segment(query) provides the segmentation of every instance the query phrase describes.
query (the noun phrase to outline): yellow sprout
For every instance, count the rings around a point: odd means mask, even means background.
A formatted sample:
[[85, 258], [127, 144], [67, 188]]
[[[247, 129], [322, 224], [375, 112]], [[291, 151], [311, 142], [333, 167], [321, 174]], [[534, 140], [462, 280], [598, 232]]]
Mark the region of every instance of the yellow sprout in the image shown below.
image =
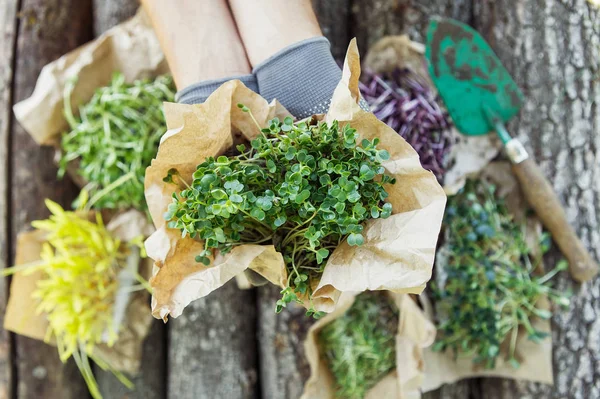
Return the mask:
[[[139, 241], [124, 244], [107, 230], [99, 212], [94, 223], [84, 218], [79, 213], [66, 211], [56, 203], [46, 199], [46, 204], [52, 215], [47, 220], [33, 221], [32, 226], [47, 233], [46, 240], [41, 253], [41, 261], [13, 268], [13, 272], [22, 269], [26, 274], [35, 270], [43, 273], [32, 296], [39, 302], [37, 312], [46, 314], [49, 326], [45, 340], [55, 339], [60, 357], [63, 362], [73, 357], [81, 371], [91, 393], [94, 398], [101, 398], [100, 394], [89, 363], [89, 358], [105, 369], [109, 369], [127, 386], [133, 385], [123, 375], [114, 369], [94, 352], [94, 346], [101, 344], [113, 345], [118, 337], [118, 327], [113, 321], [113, 308], [119, 284], [118, 274], [126, 267], [126, 261], [132, 246], [137, 246]], [[136, 272], [135, 279], [143, 280]]]

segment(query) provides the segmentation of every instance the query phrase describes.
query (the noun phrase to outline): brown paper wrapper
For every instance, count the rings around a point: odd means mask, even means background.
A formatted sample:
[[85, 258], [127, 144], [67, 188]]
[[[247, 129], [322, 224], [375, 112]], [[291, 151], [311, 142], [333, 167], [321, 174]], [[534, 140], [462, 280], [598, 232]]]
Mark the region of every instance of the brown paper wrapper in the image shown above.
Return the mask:
[[[420, 388], [423, 381], [423, 348], [431, 345], [435, 337], [435, 328], [408, 294], [389, 293], [399, 311], [399, 322], [396, 337], [396, 347], [397, 369], [387, 375], [366, 393], [365, 399], [409, 399], [418, 398], [420, 394]], [[352, 306], [356, 297], [350, 293], [346, 293], [341, 296], [337, 309], [312, 325], [308, 332], [304, 345], [311, 372], [310, 376], [305, 385], [301, 399], [335, 399], [335, 380], [320, 352], [318, 337], [322, 328], [341, 316]]]
[[[529, 340], [524, 333], [519, 335], [516, 347], [521, 366], [516, 370], [500, 356], [494, 369], [490, 370], [474, 367], [471, 357], [459, 357], [457, 360], [451, 351], [439, 352], [433, 352], [430, 348], [424, 349], [425, 376], [422, 389], [426, 392], [436, 389], [446, 383], [452, 383], [465, 378], [479, 377], [483, 376], [509, 378], [552, 384], [553, 380], [552, 353], [552, 341], [550, 336], [544, 339], [539, 344]], [[526, 238], [534, 256], [540, 253], [539, 238], [542, 231], [541, 223], [534, 217], [526, 217], [525, 212], [527, 204], [520, 190], [519, 184], [512, 173], [510, 164], [503, 162], [493, 162], [481, 172], [480, 177], [496, 184], [498, 195], [506, 198], [506, 204], [510, 212], [518, 219], [526, 221]], [[551, 333], [550, 321], [534, 318], [531, 325], [544, 332]], [[433, 320], [433, 310], [427, 298], [422, 294], [421, 301], [428, 317]], [[436, 270], [443, 270], [446, 256], [439, 255], [436, 265]], [[549, 309], [550, 305], [545, 298], [540, 303], [541, 307]]]
[[[207, 157], [220, 155], [241, 139], [250, 140], [260, 133], [248, 114], [238, 109], [237, 104], [242, 103], [248, 107], [261, 125], [274, 116], [288, 115], [287, 111], [275, 103], [269, 104], [238, 81], [231, 81], [224, 84], [200, 105], [165, 104], [165, 113], [169, 132], [164, 136], [156, 158], [146, 172], [146, 197], [157, 231], [146, 242], [147, 253], [155, 260], [154, 276], [151, 282], [154, 289], [153, 315], [166, 320], [169, 314], [176, 318], [192, 300], [205, 296], [248, 268], [281, 287], [287, 276], [281, 255], [272, 246], [240, 245], [225, 257], [219, 256], [207, 267], [194, 261], [195, 256], [203, 250], [203, 244], [188, 237], [181, 239], [180, 231], [167, 228], [163, 217], [176, 186], [162, 182], [168, 170], [176, 167], [184, 180], [190, 181], [197, 165]], [[389, 290], [401, 293], [421, 293], [430, 277], [437, 239], [446, 199], [443, 191], [432, 174], [421, 167], [417, 154], [400, 136], [370, 113], [364, 111], [358, 106], [360, 65], [356, 42], [352, 41], [348, 50], [342, 79], [333, 96], [329, 112], [325, 117], [326, 121], [338, 120], [341, 125], [348, 124], [355, 128], [361, 138], [381, 138], [380, 147], [389, 151], [391, 158], [382, 166], [397, 179], [397, 183], [388, 188], [389, 200], [393, 207], [393, 214], [390, 218], [367, 221], [364, 232], [365, 244], [359, 247], [351, 247], [344, 242], [330, 256], [320, 281], [314, 282], [313, 303], [317, 310], [333, 312], [341, 292], [358, 292], [368, 290]]]
[[70, 52], [45, 66], [40, 73], [34, 91], [28, 99], [15, 104], [14, 111], [17, 120], [39, 145], [57, 145], [62, 132], [68, 128], [68, 124], [63, 114], [63, 94], [66, 83], [72, 79], [78, 78], [71, 99], [73, 110], [76, 111], [78, 106], [90, 100], [97, 88], [108, 85], [114, 73], [121, 71], [127, 82], [146, 77], [152, 77], [168, 72], [166, 61], [154, 32], [145, 13], [141, 9], [133, 18], [112, 28], [93, 41]]
[[[449, 162], [451, 166], [446, 172], [444, 179], [444, 190], [449, 195], [455, 194], [465, 183], [467, 176], [478, 173], [493, 159], [498, 155], [501, 145], [494, 132], [483, 136], [466, 136], [461, 134], [453, 127], [451, 131], [455, 143], [451, 151]], [[429, 85], [433, 93], [437, 92], [428, 72], [427, 62], [424, 56], [425, 49], [424, 45], [412, 41], [405, 35], [399, 36], [387, 36], [379, 40], [369, 51], [365, 60], [365, 67], [377, 73], [389, 73], [398, 68], [407, 68], [418, 75]]]
[[[118, 339], [113, 346], [99, 345], [95, 348], [97, 354], [110, 363], [115, 369], [135, 375], [139, 369], [142, 352], [142, 343], [148, 333], [152, 319], [147, 313], [148, 305], [148, 294], [144, 292], [137, 292], [129, 296], [127, 300], [119, 305], [122, 309], [114, 309], [115, 314], [121, 314], [119, 322], [121, 326]], [[31, 297], [36, 288], [38, 280], [43, 277], [42, 272], [38, 271], [31, 274], [20, 272], [13, 275], [10, 290], [10, 294], [4, 319], [4, 328], [15, 333], [39, 340], [45, 340], [48, 324], [45, 314], [40, 314], [36, 311], [38, 302]], [[123, 240], [129, 240], [140, 235], [146, 235], [151, 232], [152, 228], [143, 214], [132, 210], [115, 216], [107, 225], [107, 229]], [[16, 266], [25, 264], [39, 260], [43, 244], [46, 242], [45, 232], [38, 230], [18, 234], [15, 261]], [[151, 265], [146, 259], [139, 264], [139, 271], [142, 276], [149, 278]]]

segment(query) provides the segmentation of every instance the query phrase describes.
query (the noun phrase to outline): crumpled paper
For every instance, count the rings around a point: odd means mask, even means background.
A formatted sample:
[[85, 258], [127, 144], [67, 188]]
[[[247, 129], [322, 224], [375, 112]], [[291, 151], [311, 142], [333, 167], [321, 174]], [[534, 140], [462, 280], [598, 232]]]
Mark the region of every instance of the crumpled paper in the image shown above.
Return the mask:
[[[481, 136], [467, 136], [460, 134], [453, 126], [451, 130], [454, 138], [454, 144], [451, 150], [449, 162], [451, 166], [446, 172], [444, 179], [444, 190], [449, 195], [455, 194], [465, 183], [467, 176], [478, 173], [493, 159], [499, 154], [501, 143], [494, 133]], [[424, 45], [410, 40], [406, 34], [398, 36], [386, 36], [372, 46], [365, 60], [365, 67], [377, 73], [389, 73], [398, 68], [407, 68], [418, 75], [428, 84], [433, 92], [437, 92], [428, 72], [427, 62], [424, 56], [425, 49]]]
[[[133, 374], [138, 372], [142, 354], [142, 344], [149, 331], [152, 318], [147, 315], [148, 303], [148, 292], [136, 292], [127, 296], [127, 300], [115, 305], [114, 313], [122, 315], [119, 319], [114, 321], [120, 324], [119, 337], [113, 346], [99, 345], [94, 348], [97, 354], [117, 370]], [[45, 314], [36, 313], [38, 302], [31, 297], [36, 288], [37, 282], [44, 276], [40, 270], [30, 274], [21, 272], [15, 273], [12, 278], [10, 289], [10, 294], [4, 319], [4, 328], [15, 333], [39, 340], [44, 341], [48, 327], [48, 323]], [[117, 215], [107, 224], [107, 229], [124, 241], [150, 233], [152, 229], [144, 215], [135, 210], [131, 210]], [[45, 241], [46, 232], [39, 230], [20, 233], [17, 239], [15, 266], [22, 265], [40, 260], [41, 249]], [[151, 266], [147, 260], [143, 260], [139, 263], [139, 272], [145, 279], [149, 277]], [[132, 254], [133, 260], [139, 260], [139, 254]], [[121, 286], [127, 292], [127, 286]], [[53, 340], [48, 343], [53, 344]]]
[[69, 127], [63, 113], [63, 95], [65, 86], [71, 79], [78, 78], [72, 94], [71, 103], [75, 113], [78, 106], [90, 100], [97, 88], [108, 85], [114, 73], [121, 72], [128, 82], [147, 77], [154, 77], [168, 72], [168, 68], [157, 38], [145, 13], [141, 10], [129, 20], [110, 29], [96, 39], [66, 54], [45, 66], [40, 73], [34, 91], [30, 97], [14, 105], [15, 117], [38, 144], [47, 145], [57, 145], [61, 134]]
[[[504, 361], [502, 354], [498, 357], [495, 368], [491, 370], [475, 367], [472, 362], [473, 358], [464, 356], [455, 359], [453, 351], [435, 352], [428, 348], [424, 350], [423, 356], [425, 367], [425, 376], [422, 387], [424, 392], [431, 391], [447, 383], [452, 383], [465, 378], [480, 377], [484, 376], [509, 378], [553, 384], [552, 341], [550, 335], [538, 344], [528, 339], [522, 328], [517, 341], [517, 355], [521, 364], [518, 369], [513, 368], [510, 364]], [[505, 202], [509, 211], [514, 215], [517, 220], [524, 220], [526, 224], [526, 239], [534, 257], [540, 254], [539, 238], [542, 231], [542, 226], [538, 219], [533, 216], [526, 216], [527, 204], [520, 189], [519, 183], [512, 173], [510, 164], [506, 162], [492, 162], [480, 173], [480, 177], [495, 184], [497, 188], [497, 195], [506, 198]], [[532, 324], [535, 328], [547, 333], [551, 332], [550, 321], [537, 318], [532, 318]], [[433, 320], [434, 310], [426, 297], [422, 294], [420, 298], [425, 313], [429, 319]], [[446, 256], [438, 256], [436, 263], [436, 281], [440, 273], [443, 284], [443, 270], [446, 260]], [[539, 303], [542, 308], [549, 309], [551, 304], [545, 298]]]
[[[269, 246], [241, 245], [224, 257], [219, 256], [207, 267], [195, 261], [195, 256], [203, 250], [203, 244], [188, 237], [182, 239], [179, 230], [167, 229], [163, 217], [176, 186], [162, 182], [169, 169], [176, 168], [184, 180], [189, 181], [198, 164], [208, 156], [220, 155], [242, 139], [250, 140], [260, 133], [248, 114], [238, 109], [237, 104], [242, 103], [248, 107], [261, 125], [274, 116], [288, 115], [287, 111], [275, 103], [270, 104], [236, 80], [224, 84], [201, 105], [165, 104], [165, 114], [169, 130], [163, 139], [156, 158], [146, 172], [146, 198], [157, 232], [146, 241], [147, 253], [155, 261], [154, 276], [151, 281], [154, 291], [152, 307], [154, 316], [166, 320], [169, 314], [176, 318], [191, 301], [207, 295], [247, 269], [251, 269], [275, 284], [282, 286], [286, 278], [282, 256]], [[372, 114], [364, 111], [358, 106], [360, 65], [356, 42], [352, 41], [348, 50], [342, 79], [333, 96], [330, 109], [325, 119], [329, 122], [335, 119], [356, 129], [361, 138], [381, 138], [380, 147], [390, 153], [391, 159], [383, 164], [387, 172], [397, 178], [397, 184], [388, 187], [389, 201], [394, 208], [391, 218], [367, 221], [364, 228], [365, 244], [359, 247], [351, 247], [343, 242], [330, 256], [320, 281], [313, 282], [313, 304], [315, 309], [327, 312], [333, 311], [341, 293], [345, 291], [390, 290], [401, 293], [420, 293], [430, 278], [437, 240], [446, 200], [445, 195], [432, 173], [423, 169], [413, 148]]]
[[[435, 338], [435, 327], [408, 294], [399, 294], [388, 292], [399, 311], [399, 322], [396, 337], [396, 358], [397, 368], [382, 379], [366, 393], [365, 399], [415, 399], [420, 397], [420, 388], [423, 381], [423, 348], [432, 344]], [[335, 399], [335, 382], [325, 360], [321, 355], [319, 345], [319, 334], [322, 328], [341, 316], [352, 306], [356, 297], [354, 293], [344, 293], [335, 311], [318, 320], [309, 330], [304, 345], [311, 372], [310, 376], [305, 385], [301, 399]]]

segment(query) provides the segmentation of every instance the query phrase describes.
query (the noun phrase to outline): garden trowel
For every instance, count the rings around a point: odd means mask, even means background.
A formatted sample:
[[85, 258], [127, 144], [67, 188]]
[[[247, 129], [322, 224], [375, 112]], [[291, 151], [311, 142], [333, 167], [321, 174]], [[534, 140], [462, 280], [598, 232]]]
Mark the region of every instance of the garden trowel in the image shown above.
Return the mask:
[[482, 135], [492, 131], [496, 132], [504, 145], [506, 153], [513, 165], [513, 170], [519, 181], [526, 198], [569, 262], [571, 274], [576, 280], [581, 282], [589, 280], [597, 274], [599, 268], [569, 224], [561, 204], [548, 181], [538, 166], [518, 140], [510, 136], [504, 123], [517, 114], [523, 102], [523, 95], [509, 74], [488, 44], [476, 31], [466, 25], [451, 19], [436, 19], [431, 21], [427, 33], [426, 56], [431, 77], [444, 101], [456, 127], [462, 134], [470, 136]]

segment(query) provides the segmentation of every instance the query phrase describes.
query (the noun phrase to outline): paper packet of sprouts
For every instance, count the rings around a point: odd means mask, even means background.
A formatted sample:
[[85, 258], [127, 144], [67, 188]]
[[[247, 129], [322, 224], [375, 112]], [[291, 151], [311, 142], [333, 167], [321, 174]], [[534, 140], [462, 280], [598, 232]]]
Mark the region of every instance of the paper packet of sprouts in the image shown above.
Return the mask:
[[175, 88], [157, 39], [145, 14], [140, 10], [133, 18], [109, 30], [93, 41], [68, 53], [44, 67], [41, 72], [32, 95], [14, 106], [15, 117], [38, 144], [55, 146], [60, 178], [67, 173], [77, 185], [88, 191], [95, 209], [146, 209], [143, 182], [145, 169], [155, 154], [160, 138], [166, 131], [162, 109], [162, 102], [174, 100]]
[[423, 350], [433, 342], [435, 335], [435, 328], [409, 295], [386, 292], [378, 293], [344, 294], [340, 300], [340, 304], [336, 310], [313, 324], [309, 330], [304, 345], [311, 371], [310, 376], [305, 385], [301, 399], [334, 399], [338, 398], [351, 399], [355, 398], [376, 399], [380, 398], [403, 399], [418, 397], [424, 376], [423, 369]]
[[433, 175], [421, 167], [417, 154], [404, 140], [372, 114], [358, 107], [360, 64], [356, 43], [352, 41], [348, 50], [342, 80], [335, 91], [328, 114], [296, 122], [276, 103], [270, 104], [237, 81], [226, 82], [201, 105], [165, 104], [165, 111], [169, 132], [163, 137], [157, 156], [146, 172], [146, 197], [157, 232], [146, 241], [146, 248], [155, 265], [152, 279], [154, 316], [166, 320], [168, 316], [177, 317], [191, 301], [207, 295], [249, 268], [282, 289], [282, 298], [273, 306], [278, 310], [295, 301], [301, 302], [314, 316], [333, 311], [343, 291], [389, 290], [400, 293], [421, 293], [430, 276], [446, 196]]
[[[453, 337], [442, 338], [452, 330], [443, 328], [445, 319], [449, 321], [446, 306], [459, 306], [461, 302], [451, 303], [459, 294], [452, 294], [452, 298], [438, 300], [433, 307], [428, 297], [421, 295], [421, 302], [425, 313], [429, 319], [438, 323], [437, 343], [425, 349], [423, 354], [425, 373], [422, 389], [426, 392], [436, 389], [443, 384], [450, 383], [466, 378], [484, 376], [510, 378], [553, 384], [552, 345], [550, 319], [550, 300], [558, 305], [566, 306], [569, 302], [567, 296], [553, 288], [550, 279], [561, 268], [560, 264], [545, 271], [542, 263], [543, 247], [549, 245], [543, 240], [541, 223], [533, 216], [526, 214], [527, 205], [508, 162], [492, 162], [475, 177], [484, 182], [499, 198], [503, 198], [508, 211], [523, 230], [522, 251], [527, 251], [528, 255], [522, 256], [520, 260], [505, 260], [509, 255], [501, 251], [511, 251], [515, 244], [504, 241], [504, 245], [489, 254], [490, 263], [477, 265], [485, 274], [485, 280], [506, 284], [500, 273], [509, 273], [520, 280], [512, 280], [509, 295], [504, 296], [506, 312], [526, 312], [519, 317], [520, 323], [518, 328], [511, 328], [504, 341], [496, 346], [488, 344], [486, 340], [481, 341], [477, 350], [469, 345], [479, 342], [474, 340], [462, 351], [457, 352], [447, 344]], [[451, 248], [445, 243], [439, 250], [435, 266], [436, 284], [442, 291], [456, 278], [464, 279], [464, 275], [448, 274]], [[486, 231], [484, 220], [475, 228], [482, 234], [493, 234]], [[477, 319], [478, 326], [486, 316], [483, 307], [477, 311], [482, 316]], [[520, 301], [525, 302], [524, 293], [529, 298], [525, 305], [513, 304], [520, 294]], [[504, 313], [501, 324], [505, 328], [509, 319]], [[486, 207], [485, 211], [493, 214], [493, 210]], [[489, 330], [490, 335], [495, 334], [495, 330]], [[498, 324], [492, 323], [488, 328]], [[502, 299], [491, 299], [498, 302]]]
[[65, 211], [57, 204], [48, 200], [47, 205], [52, 214], [49, 219], [33, 222], [35, 230], [19, 234], [17, 242], [15, 266], [4, 271], [13, 275], [4, 322], [4, 329], [56, 346], [62, 361], [74, 358], [94, 399], [101, 397], [91, 369], [91, 360], [101, 368], [112, 372], [127, 386], [133, 386], [124, 373], [135, 376], [140, 366], [143, 341], [148, 333], [152, 318], [147, 315], [150, 266], [146, 259], [142, 259], [143, 252], [142, 241], [153, 230], [142, 213], [132, 210], [103, 218], [98, 212], [81, 212]]

